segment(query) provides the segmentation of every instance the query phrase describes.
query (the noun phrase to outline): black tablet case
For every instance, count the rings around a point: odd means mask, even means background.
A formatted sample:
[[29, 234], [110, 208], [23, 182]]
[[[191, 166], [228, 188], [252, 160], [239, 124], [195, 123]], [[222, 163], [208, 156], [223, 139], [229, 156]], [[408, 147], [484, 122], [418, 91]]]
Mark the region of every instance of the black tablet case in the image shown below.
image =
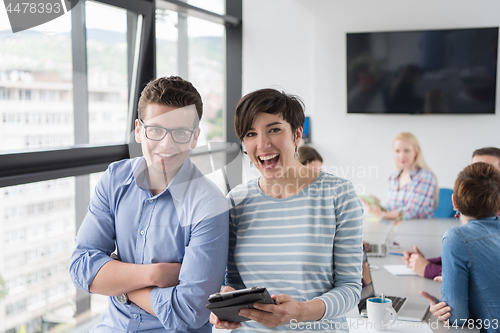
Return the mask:
[[264, 289], [257, 292], [254, 292], [237, 296], [233, 298], [214, 302], [207, 305], [206, 304], [206, 308], [213, 312], [220, 320], [232, 322], [241, 322], [251, 320], [247, 318], [238, 315], [240, 309], [244, 308], [248, 308], [253, 309], [253, 304], [256, 303], [275, 304], [274, 300], [270, 296], [266, 289], [262, 288]]

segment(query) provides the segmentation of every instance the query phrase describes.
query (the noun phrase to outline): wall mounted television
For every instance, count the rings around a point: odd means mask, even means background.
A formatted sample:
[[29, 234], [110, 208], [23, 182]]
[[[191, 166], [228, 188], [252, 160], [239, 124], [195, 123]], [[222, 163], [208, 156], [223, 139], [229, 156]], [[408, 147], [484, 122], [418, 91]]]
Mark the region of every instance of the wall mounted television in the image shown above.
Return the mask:
[[498, 27], [480, 28], [356, 33], [347, 33], [347, 97], [348, 113], [403, 114], [495, 114], [498, 41]]

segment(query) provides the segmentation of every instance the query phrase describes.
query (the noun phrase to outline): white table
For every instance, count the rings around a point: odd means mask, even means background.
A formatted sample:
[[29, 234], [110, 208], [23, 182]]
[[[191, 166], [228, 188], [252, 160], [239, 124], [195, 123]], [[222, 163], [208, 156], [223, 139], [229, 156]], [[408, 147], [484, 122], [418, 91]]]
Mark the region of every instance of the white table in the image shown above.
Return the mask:
[[[442, 247], [441, 240], [445, 232], [450, 228], [461, 225], [461, 221], [454, 219], [422, 219], [420, 220], [407, 220], [402, 222], [399, 226], [394, 241], [399, 243], [400, 248], [393, 248], [389, 251], [403, 253], [403, 250], [413, 250], [413, 245], [417, 245], [426, 257], [435, 257], [440, 256]], [[378, 267], [378, 269], [372, 269], [371, 272], [375, 288], [377, 294], [384, 293], [388, 295], [394, 295], [408, 297], [421, 297], [418, 291], [423, 290], [440, 299], [440, 291], [441, 283], [432, 280], [417, 276], [395, 276], [388, 272], [383, 266], [393, 264], [403, 264], [401, 257], [390, 255], [381, 258], [369, 257], [369, 265]], [[423, 321], [434, 323], [430, 328], [435, 332], [448, 332], [450, 331], [429, 312]], [[368, 227], [364, 232], [364, 237], [378, 237], [380, 236], [373, 222], [367, 222]], [[346, 314], [349, 317], [358, 317], [357, 309]], [[385, 224], [381, 224], [381, 228], [386, 230], [387, 228]], [[472, 332], [479, 332], [479, 330], [469, 330]]]
[[[441, 241], [444, 234], [449, 228], [457, 226], [461, 224], [460, 220], [452, 219], [421, 219], [419, 220], [405, 220], [398, 227], [398, 232], [393, 240], [400, 244], [400, 249], [391, 249], [392, 252], [400, 252], [413, 249], [413, 245], [417, 245], [422, 252], [428, 257], [435, 257], [440, 256], [442, 247]], [[378, 269], [372, 269], [371, 272], [377, 294], [384, 293], [388, 295], [394, 295], [408, 297], [421, 297], [419, 291], [424, 290], [440, 299], [440, 289], [441, 283], [428, 279], [416, 276], [394, 276], [382, 267], [385, 265], [392, 264], [403, 264], [400, 256], [387, 255], [386, 257], [381, 258], [369, 257], [370, 265], [378, 267]], [[379, 238], [388, 232], [389, 229], [387, 224], [382, 224], [378, 225], [373, 222], [366, 222], [367, 227], [363, 233], [364, 237], [370, 237]], [[430, 328], [436, 333], [451, 332], [438, 320], [429, 313], [424, 319], [425, 322], [431, 323]], [[358, 308], [356, 307], [345, 315], [349, 318], [359, 318]], [[469, 332], [474, 333], [480, 331], [475, 329], [464, 329]], [[228, 332], [229, 331], [213, 329], [214, 333]], [[404, 333], [405, 329], [400, 332]]]

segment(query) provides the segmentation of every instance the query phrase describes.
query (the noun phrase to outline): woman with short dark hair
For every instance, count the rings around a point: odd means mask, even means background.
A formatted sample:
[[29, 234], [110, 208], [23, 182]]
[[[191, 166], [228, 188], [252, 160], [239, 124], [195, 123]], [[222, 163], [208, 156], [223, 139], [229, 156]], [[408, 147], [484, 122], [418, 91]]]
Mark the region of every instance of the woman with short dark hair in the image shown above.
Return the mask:
[[432, 313], [442, 321], [449, 321], [451, 325], [461, 325], [470, 318], [481, 328], [481, 332], [497, 332], [500, 327], [500, 285], [497, 280], [500, 275], [500, 218], [496, 215], [500, 214], [500, 171], [490, 164], [482, 162], [477, 162], [468, 166], [459, 174], [454, 186], [454, 193], [452, 197], [454, 208], [460, 211], [460, 217], [464, 225], [447, 230], [443, 238], [442, 263], [442, 285], [441, 290], [442, 302], [425, 292], [420, 293], [430, 300]]
[[299, 327], [307, 327], [309, 331], [328, 331], [349, 332], [345, 314], [357, 305], [360, 299], [362, 254], [362, 206], [352, 185], [349, 181], [321, 171], [308, 168], [299, 162], [298, 145], [301, 139], [304, 121], [303, 104], [298, 98], [273, 89], [263, 89], [250, 93], [242, 98], [236, 109], [235, 122], [236, 133], [242, 141], [251, 162], [261, 174], [260, 178], [238, 186], [228, 194], [232, 207], [230, 211], [230, 240], [225, 292], [238, 289], [262, 286], [269, 290], [277, 304], [257, 304], [255, 309], [240, 310], [240, 315], [253, 320], [240, 324], [221, 321], [212, 313], [210, 321], [218, 328], [234, 329], [243, 326], [237, 332], [266, 332], [287, 331]]

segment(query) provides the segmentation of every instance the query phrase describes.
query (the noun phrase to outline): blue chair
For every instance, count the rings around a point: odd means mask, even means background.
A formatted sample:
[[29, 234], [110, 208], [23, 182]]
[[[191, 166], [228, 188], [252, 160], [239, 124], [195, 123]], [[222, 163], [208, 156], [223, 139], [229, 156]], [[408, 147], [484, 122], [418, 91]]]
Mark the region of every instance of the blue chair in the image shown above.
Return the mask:
[[444, 188], [440, 188], [439, 193], [439, 199], [438, 206], [434, 212], [434, 217], [437, 218], [449, 218], [454, 217], [455, 213], [452, 202], [451, 196], [453, 192], [453, 190], [452, 189]]

